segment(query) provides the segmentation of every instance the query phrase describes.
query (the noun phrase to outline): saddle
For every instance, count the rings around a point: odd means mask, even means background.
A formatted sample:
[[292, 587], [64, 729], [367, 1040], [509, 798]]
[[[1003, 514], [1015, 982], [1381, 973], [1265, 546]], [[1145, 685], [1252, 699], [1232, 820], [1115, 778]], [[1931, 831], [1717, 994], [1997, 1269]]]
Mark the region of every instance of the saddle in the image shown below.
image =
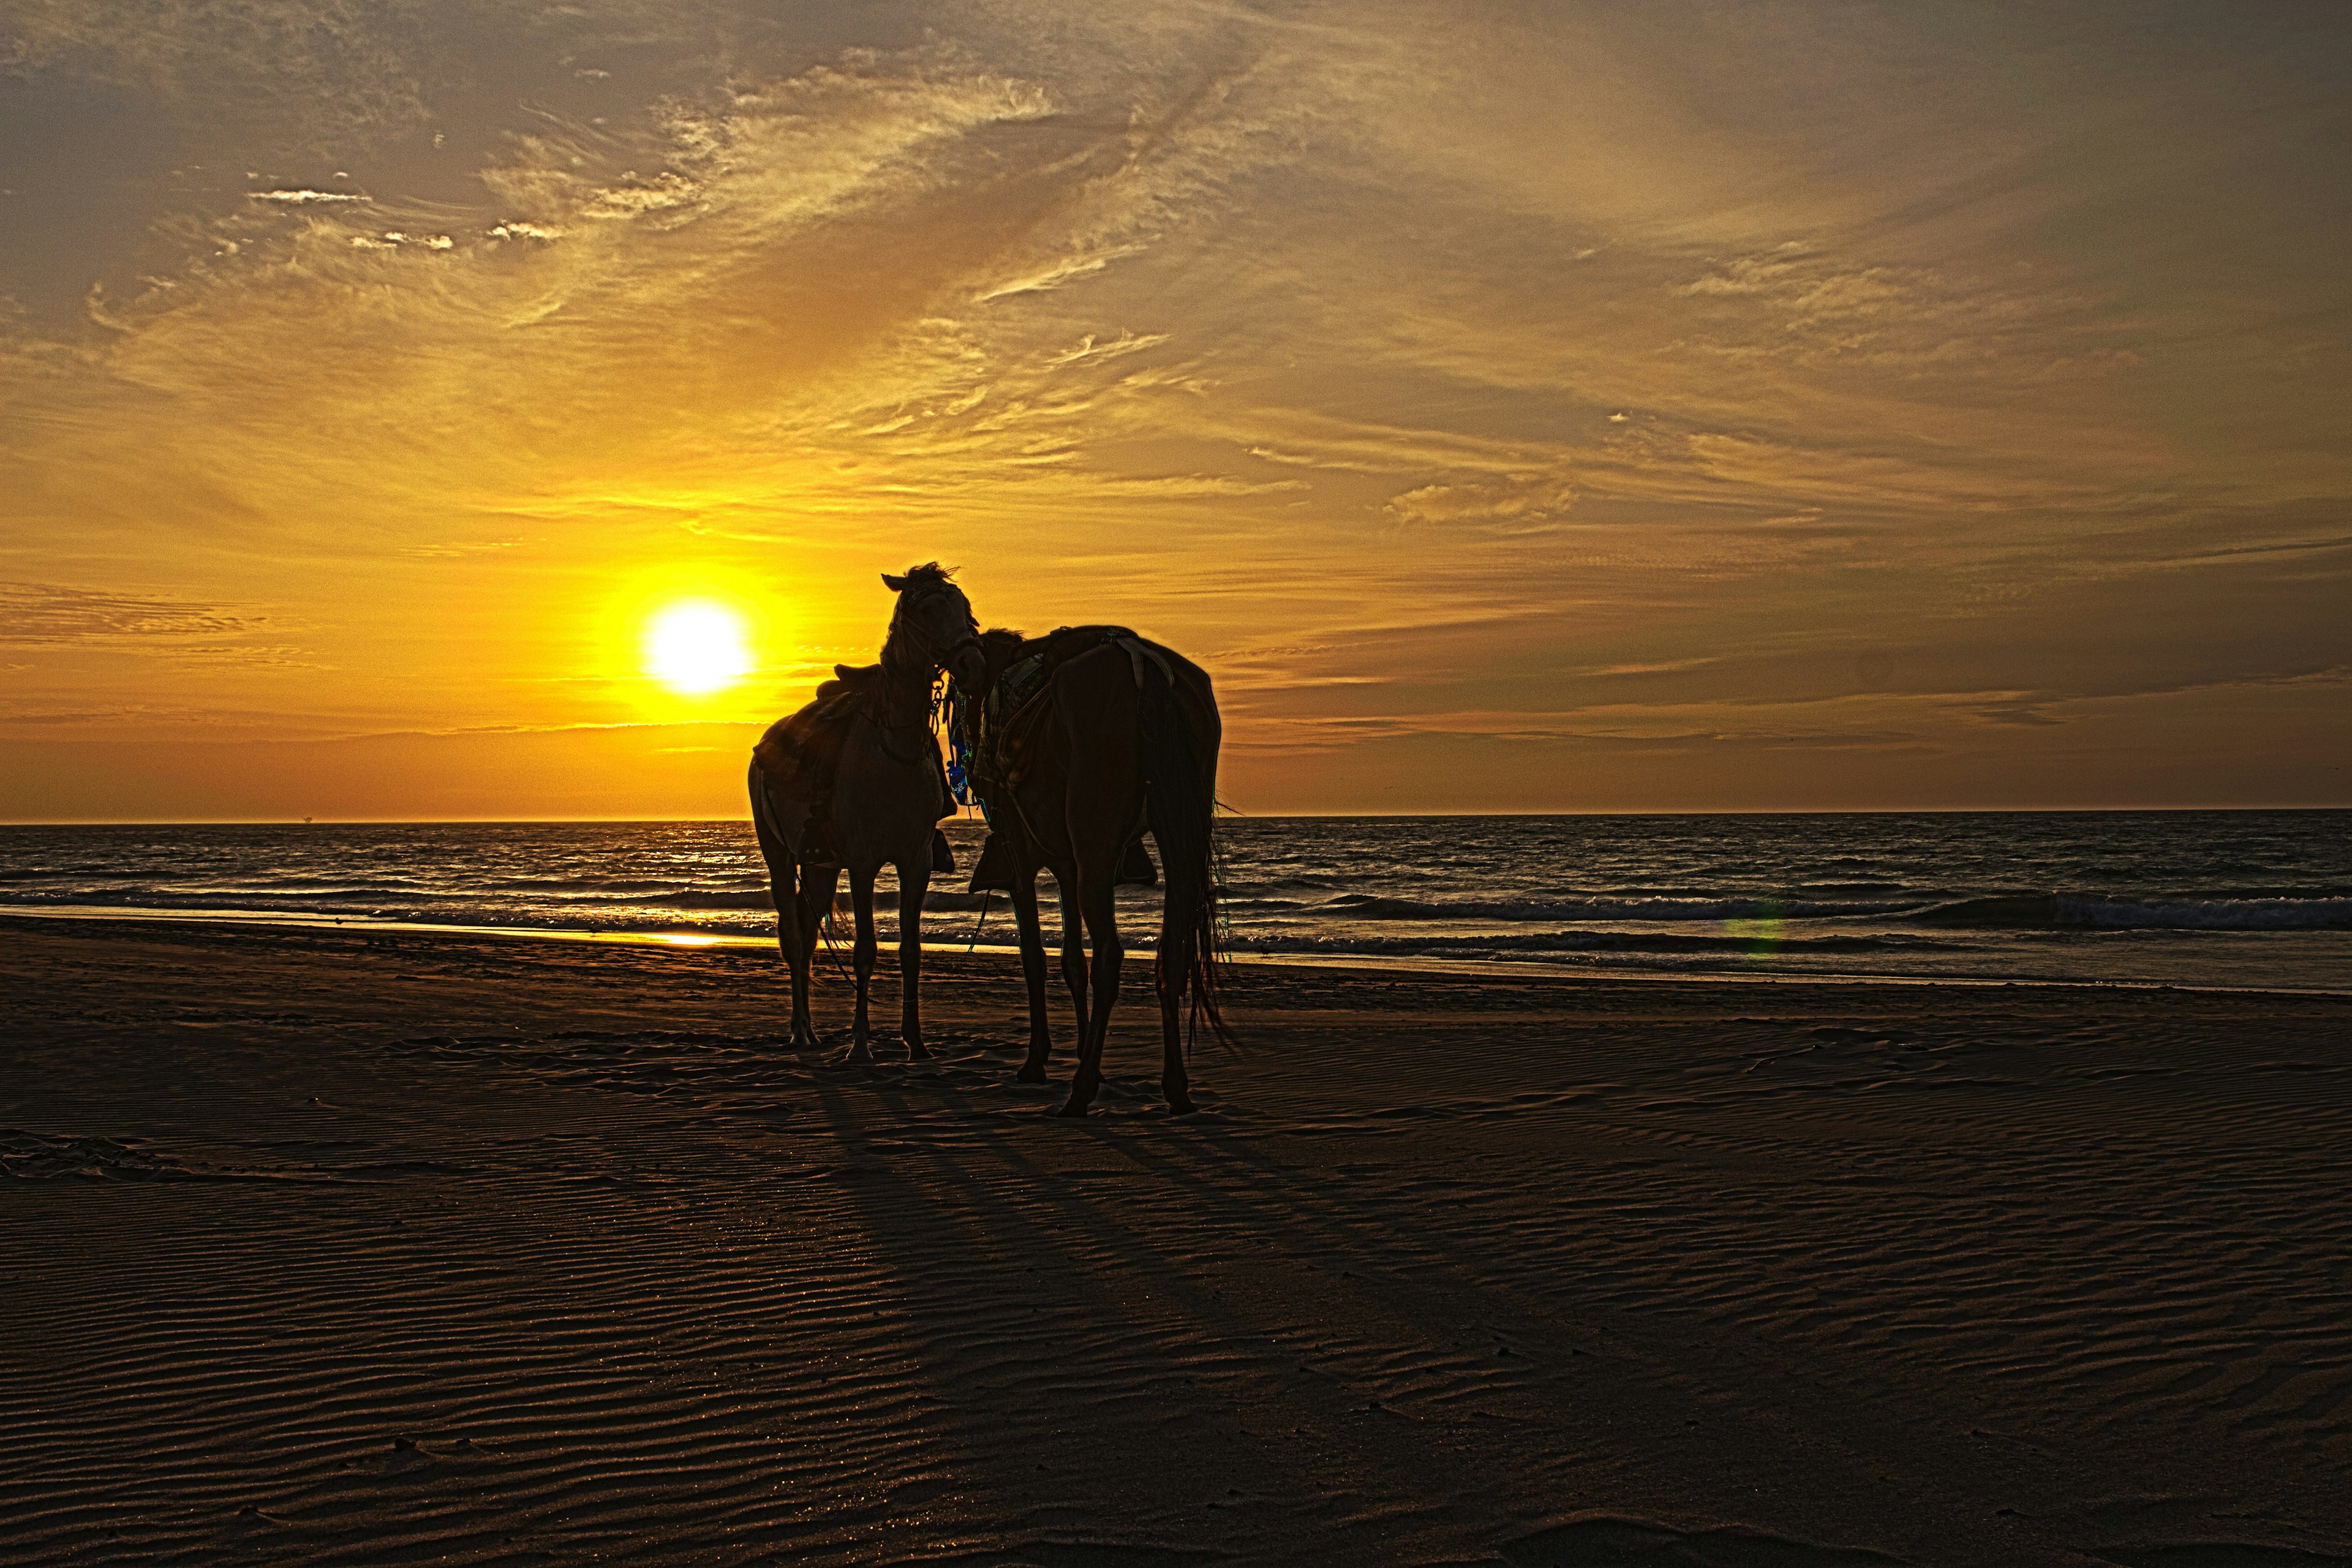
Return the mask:
[[[811, 703], [772, 723], [753, 748], [754, 762], [775, 788], [812, 802], [813, 816], [828, 816], [831, 798], [847, 734], [881, 680], [880, 664], [859, 667], [835, 665], [834, 679], [822, 684]], [[953, 872], [955, 861], [943, 834], [934, 829], [931, 847], [932, 871], [941, 874]], [[952, 802], [944, 770], [934, 745], [928, 748], [943, 801]]]
[[879, 664], [862, 667], [836, 665], [835, 678], [822, 684], [810, 704], [773, 722], [752, 749], [754, 760], [776, 788], [803, 797], [814, 795], [835, 777], [848, 728], [862, 710], [866, 694], [881, 676]]
[[[995, 810], [1009, 810], [1019, 823], [1019, 809], [1012, 793], [1022, 778], [1024, 757], [1050, 705], [1046, 701], [1054, 674], [1071, 660], [1111, 644], [1124, 642], [1138, 664], [1146, 656], [1161, 664], [1159, 656], [1139, 648], [1142, 639], [1123, 626], [1093, 625], [1058, 629], [1024, 646], [1024, 655], [1002, 673], [981, 701], [965, 712], [971, 788], [992, 828], [983, 845], [969, 887], [969, 891], [1012, 890], [1013, 858], [997, 838]], [[1156, 885], [1160, 878], [1140, 834], [1128, 845], [1116, 885]]]

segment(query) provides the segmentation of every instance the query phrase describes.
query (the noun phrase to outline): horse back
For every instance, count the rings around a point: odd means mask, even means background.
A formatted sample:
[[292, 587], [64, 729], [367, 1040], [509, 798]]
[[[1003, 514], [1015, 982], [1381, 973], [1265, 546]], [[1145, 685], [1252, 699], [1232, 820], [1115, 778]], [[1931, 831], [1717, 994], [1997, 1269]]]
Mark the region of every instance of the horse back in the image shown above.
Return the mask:
[[870, 686], [879, 678], [879, 666], [858, 668], [837, 666], [835, 679], [823, 683], [812, 701], [771, 724], [752, 749], [753, 762], [777, 788], [790, 794], [804, 794], [842, 744], [848, 727], [864, 704]]

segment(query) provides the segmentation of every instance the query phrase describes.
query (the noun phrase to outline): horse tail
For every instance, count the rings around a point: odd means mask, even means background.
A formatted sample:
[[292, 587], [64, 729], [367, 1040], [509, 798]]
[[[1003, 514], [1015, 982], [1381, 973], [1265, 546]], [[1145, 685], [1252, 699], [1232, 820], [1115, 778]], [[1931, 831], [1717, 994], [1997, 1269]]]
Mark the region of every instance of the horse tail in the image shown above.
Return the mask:
[[1214, 781], [1204, 779], [1191, 728], [1158, 658], [1140, 660], [1143, 681], [1139, 715], [1139, 755], [1151, 827], [1162, 857], [1167, 915], [1158, 963], [1165, 966], [1169, 946], [1189, 937], [1190, 959], [1182, 974], [1160, 973], [1162, 990], [1171, 983], [1189, 989], [1192, 1035], [1204, 1021], [1218, 1042], [1234, 1048], [1239, 1042], [1222, 1015], [1220, 981], [1222, 973], [1214, 833]]

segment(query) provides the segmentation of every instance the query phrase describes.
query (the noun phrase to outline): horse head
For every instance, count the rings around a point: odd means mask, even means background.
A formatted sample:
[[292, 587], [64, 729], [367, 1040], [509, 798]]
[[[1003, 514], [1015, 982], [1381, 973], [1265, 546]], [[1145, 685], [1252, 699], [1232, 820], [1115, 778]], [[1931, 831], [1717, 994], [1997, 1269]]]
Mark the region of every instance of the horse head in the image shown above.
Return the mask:
[[931, 669], [945, 668], [964, 691], [974, 694], [984, 689], [987, 661], [979, 638], [979, 626], [965, 594], [951, 582], [952, 571], [932, 562], [912, 568], [902, 575], [884, 574], [882, 580], [898, 597], [884, 654], [887, 667], [892, 647], [905, 647]]

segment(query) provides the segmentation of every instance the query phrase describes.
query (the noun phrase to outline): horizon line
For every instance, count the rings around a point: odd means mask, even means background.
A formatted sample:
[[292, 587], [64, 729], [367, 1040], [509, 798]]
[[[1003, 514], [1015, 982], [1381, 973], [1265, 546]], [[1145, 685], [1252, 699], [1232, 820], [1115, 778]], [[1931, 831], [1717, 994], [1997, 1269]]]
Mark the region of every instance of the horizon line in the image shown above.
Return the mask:
[[[2176, 814], [2227, 812], [2352, 812], [2352, 804], [2301, 804], [2134, 805], [1872, 806], [1862, 807], [1571, 808], [1546, 810], [1288, 810], [1262, 812], [1220, 811], [1218, 821], [1465, 819], [1595, 817], [2073, 815], [2135, 813]], [[749, 815], [688, 815], [675, 816], [604, 815], [523, 816], [461, 816], [404, 818], [246, 816], [163, 818], [39, 817], [0, 819], [0, 827], [66, 827], [526, 826], [583, 824], [750, 823]], [[940, 821], [983, 821], [975, 815], [944, 818]]]

